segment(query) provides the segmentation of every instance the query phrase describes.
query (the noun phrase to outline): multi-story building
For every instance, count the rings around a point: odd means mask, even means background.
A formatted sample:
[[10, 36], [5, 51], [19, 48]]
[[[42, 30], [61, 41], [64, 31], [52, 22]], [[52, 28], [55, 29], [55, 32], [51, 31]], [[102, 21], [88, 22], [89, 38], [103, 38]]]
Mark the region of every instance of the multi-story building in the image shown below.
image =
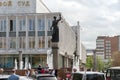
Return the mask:
[[[19, 65], [21, 64], [22, 65], [18, 67], [26, 68], [27, 65], [27, 68], [29, 63], [30, 63], [33, 69], [34, 68], [38, 67], [39, 63], [43, 65], [48, 64], [50, 68], [53, 68], [53, 57], [54, 59], [52, 52], [52, 44], [51, 40], [52, 36], [52, 32], [50, 29], [50, 28], [52, 24], [53, 17], [56, 16], [56, 17], [61, 13], [53, 13], [43, 4], [41, 0], [0, 0], [0, 67], [5, 68], [14, 68], [15, 64], [15, 61], [20, 62], [16, 64]], [[62, 19], [58, 26], [59, 26], [59, 36], [60, 38], [58, 44], [59, 46], [58, 51], [57, 51], [59, 56], [58, 61], [58, 68], [65, 67], [70, 67], [73, 59], [73, 54], [75, 50], [75, 34], [69, 26], [68, 24], [62, 16]], [[19, 61], [21, 60], [22, 62]]]
[[[77, 26], [72, 26], [72, 28], [76, 34], [76, 53], [75, 54], [78, 58], [77, 62], [78, 60], [78, 62], [75, 64], [79, 66], [79, 68], [84, 68], [86, 63], [86, 49], [84, 45], [82, 43], [81, 39], [81, 35], [80, 30], [81, 32], [80, 28], [81, 30], [79, 23], [78, 21]], [[77, 66], [76, 65], [76, 67], [77, 67]]]
[[120, 51], [120, 37], [118, 36], [108, 37], [110, 36], [98, 36], [96, 40], [96, 53], [97, 55], [101, 55], [103, 58], [104, 59], [111, 59], [113, 53], [117, 51]]

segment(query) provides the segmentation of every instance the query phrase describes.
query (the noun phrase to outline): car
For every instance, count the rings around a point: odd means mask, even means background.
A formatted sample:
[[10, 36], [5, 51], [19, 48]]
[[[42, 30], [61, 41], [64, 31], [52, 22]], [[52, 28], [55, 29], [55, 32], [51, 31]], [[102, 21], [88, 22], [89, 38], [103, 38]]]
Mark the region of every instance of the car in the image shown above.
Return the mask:
[[[20, 78], [20, 80], [34, 80], [32, 78], [25, 76], [19, 76]], [[11, 75], [0, 75], [0, 80], [8, 80], [8, 77]]]
[[36, 76], [35, 74], [34, 80], [57, 80], [56, 76], [51, 74], [37, 74]]
[[79, 72], [75, 72], [71, 74], [71, 79], [74, 80], [106, 80], [104, 73], [100, 72], [86, 71], [81, 71]]
[[0, 80], [8, 80], [8, 77], [11, 75], [0, 75]]
[[8, 80], [8, 78], [0, 78], [0, 80]]

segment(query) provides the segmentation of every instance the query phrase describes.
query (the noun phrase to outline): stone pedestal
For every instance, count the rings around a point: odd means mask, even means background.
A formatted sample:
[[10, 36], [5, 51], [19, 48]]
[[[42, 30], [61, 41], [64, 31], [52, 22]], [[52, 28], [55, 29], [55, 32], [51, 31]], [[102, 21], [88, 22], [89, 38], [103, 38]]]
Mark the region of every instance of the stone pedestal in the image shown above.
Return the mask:
[[52, 44], [52, 48], [53, 60], [53, 67], [54, 69], [58, 69], [58, 65], [59, 61], [58, 63], [59, 55], [59, 51], [58, 53], [59, 48], [58, 47], [58, 43], [54, 42]]

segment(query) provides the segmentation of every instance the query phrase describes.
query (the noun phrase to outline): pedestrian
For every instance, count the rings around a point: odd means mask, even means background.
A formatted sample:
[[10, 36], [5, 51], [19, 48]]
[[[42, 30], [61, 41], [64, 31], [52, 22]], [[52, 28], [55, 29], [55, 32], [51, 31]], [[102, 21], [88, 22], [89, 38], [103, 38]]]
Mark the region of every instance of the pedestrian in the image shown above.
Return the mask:
[[0, 72], [3, 76], [4, 69], [2, 68], [0, 68]]
[[58, 71], [57, 69], [53, 69], [52, 74], [53, 75], [57, 77]]
[[26, 72], [26, 76], [29, 77], [30, 77], [31, 73], [31, 70], [29, 68]]
[[38, 74], [40, 74], [42, 70], [42, 67], [40, 63], [38, 69]]
[[14, 69], [12, 69], [12, 73], [8, 78], [8, 80], [19, 80], [20, 79], [18, 75], [16, 75], [16, 70]]
[[45, 73], [49, 73], [49, 67], [47, 63], [45, 67], [44, 66]]

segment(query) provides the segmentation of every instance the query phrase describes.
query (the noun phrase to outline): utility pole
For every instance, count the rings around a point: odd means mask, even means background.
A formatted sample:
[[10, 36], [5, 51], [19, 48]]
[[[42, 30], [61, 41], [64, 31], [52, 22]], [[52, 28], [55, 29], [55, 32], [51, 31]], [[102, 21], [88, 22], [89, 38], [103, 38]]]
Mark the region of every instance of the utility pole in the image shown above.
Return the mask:
[[94, 63], [94, 69], [93, 67], [94, 71], [96, 71], [96, 70], [97, 65], [96, 67], [97, 63], [96, 59], [97, 61], [96, 56], [96, 50], [93, 50], [93, 52], [94, 56], [93, 54], [94, 61], [93, 65]]

